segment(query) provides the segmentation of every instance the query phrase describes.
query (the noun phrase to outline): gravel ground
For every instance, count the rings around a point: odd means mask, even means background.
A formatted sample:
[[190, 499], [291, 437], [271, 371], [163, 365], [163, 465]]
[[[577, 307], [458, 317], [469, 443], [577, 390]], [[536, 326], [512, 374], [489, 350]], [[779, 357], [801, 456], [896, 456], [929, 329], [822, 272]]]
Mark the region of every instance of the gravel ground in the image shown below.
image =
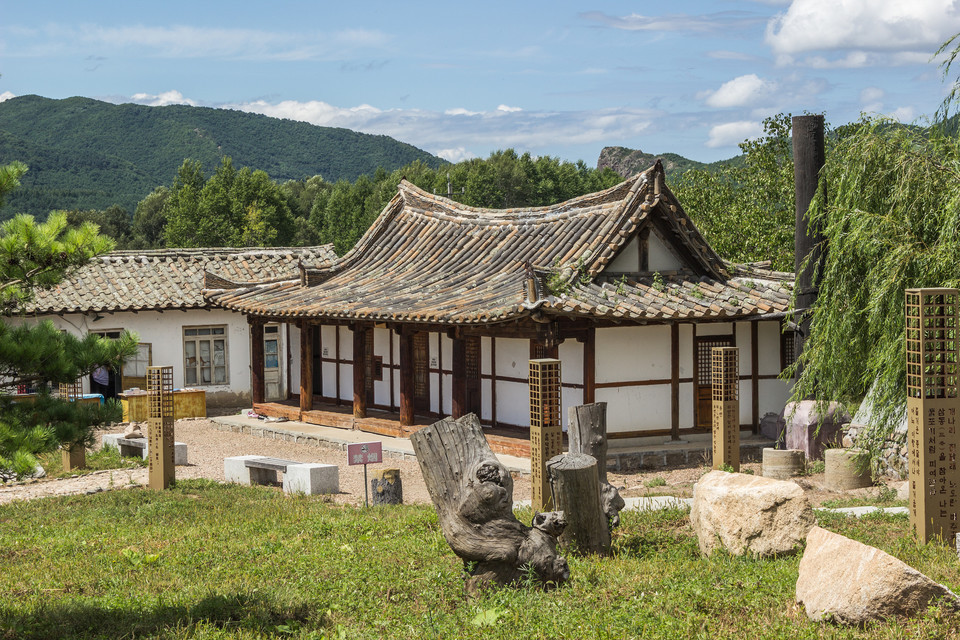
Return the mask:
[[[337, 503], [362, 504], [364, 499], [363, 466], [348, 466], [346, 453], [333, 446], [298, 444], [251, 435], [218, 430], [209, 419], [187, 419], [177, 421], [175, 427], [176, 440], [188, 444], [188, 465], [175, 467], [177, 479], [202, 478], [224, 481], [223, 461], [225, 457], [252, 454], [295, 460], [339, 465], [340, 493], [333, 497]], [[0, 504], [57, 495], [86, 494], [147, 484], [147, 468], [133, 470], [102, 471], [68, 478], [34, 480], [0, 486]], [[626, 474], [608, 473], [608, 481], [620, 488], [624, 497], [663, 495], [691, 497], [693, 484], [710, 469], [705, 466], [649, 471]], [[408, 503], [430, 503], [417, 461], [413, 459], [403, 460], [384, 451], [386, 461], [381, 465], [371, 465], [367, 470], [371, 474], [378, 468], [400, 468], [404, 501]], [[829, 491], [823, 487], [823, 473], [796, 479], [815, 506], [828, 499], [846, 497], [870, 497], [880, 492], [880, 486], [841, 493]], [[529, 500], [531, 490], [530, 475], [514, 473], [514, 501]], [[741, 466], [760, 475], [760, 463], [747, 463]], [[119, 431], [116, 427], [108, 432]]]

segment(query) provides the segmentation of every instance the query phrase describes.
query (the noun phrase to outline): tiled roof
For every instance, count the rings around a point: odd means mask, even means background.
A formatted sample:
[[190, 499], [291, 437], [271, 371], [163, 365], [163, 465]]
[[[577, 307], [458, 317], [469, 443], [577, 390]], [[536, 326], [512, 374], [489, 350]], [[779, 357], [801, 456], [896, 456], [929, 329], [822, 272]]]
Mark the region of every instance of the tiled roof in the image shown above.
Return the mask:
[[218, 248], [117, 251], [98, 257], [74, 272], [54, 288], [37, 291], [34, 300], [24, 309], [29, 313], [47, 313], [202, 308], [211, 306], [202, 295], [206, 271], [226, 281], [278, 281], [296, 277], [299, 272], [299, 262], [321, 263], [337, 258], [329, 244], [315, 247], [289, 248]]
[[[209, 301], [226, 308], [264, 317], [291, 317], [454, 324], [479, 324], [509, 320], [536, 313], [662, 321], [669, 318], [736, 317], [785, 310], [789, 296], [784, 287], [731, 279], [725, 263], [715, 254], [665, 186], [660, 164], [612, 188], [548, 207], [498, 210], [472, 208], [425, 192], [403, 180], [395, 196], [353, 250], [326, 268], [302, 269], [300, 280], [255, 284], [212, 284], [205, 293]], [[687, 266], [683, 272], [659, 276], [678, 285], [676, 300], [658, 290], [650, 278], [602, 285], [604, 268], [641, 229], [652, 223]], [[564, 298], [552, 295], [543, 284], [544, 275], [557, 266], [571, 274], [570, 281], [577, 283]], [[527, 265], [533, 265], [540, 277], [533, 300], [526, 295]]]

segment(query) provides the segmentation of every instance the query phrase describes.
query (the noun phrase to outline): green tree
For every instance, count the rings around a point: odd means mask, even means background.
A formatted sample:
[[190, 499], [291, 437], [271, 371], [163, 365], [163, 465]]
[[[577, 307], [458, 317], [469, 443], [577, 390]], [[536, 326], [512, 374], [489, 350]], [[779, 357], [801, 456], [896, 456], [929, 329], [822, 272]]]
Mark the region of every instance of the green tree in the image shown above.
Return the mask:
[[[101, 366], [119, 368], [124, 360], [136, 352], [137, 337], [125, 332], [119, 340], [107, 340], [91, 334], [81, 339], [59, 330], [49, 321], [12, 325], [10, 320], [0, 323], [0, 391], [10, 391], [21, 385], [34, 385], [42, 390], [33, 404], [14, 403], [8, 395], [0, 396], [0, 470], [17, 475], [30, 474], [36, 467], [36, 455], [66, 444], [80, 443], [89, 444], [94, 427], [120, 418], [119, 403], [89, 406], [51, 398], [44, 390], [48, 384], [71, 383]], [[0, 303], [9, 314], [15, 314], [35, 289], [50, 287], [94, 256], [111, 250], [113, 241], [99, 234], [94, 224], [87, 222], [71, 228], [64, 213], [52, 213], [44, 223], [36, 223], [31, 216], [18, 215], [0, 226]], [[0, 190], [0, 198], [7, 194], [15, 181], [8, 181]], [[11, 170], [9, 165], [0, 169], [0, 174]]]
[[165, 186], [160, 186], [138, 203], [133, 218], [131, 248], [142, 249], [162, 248], [165, 244], [166, 213], [165, 206], [171, 191]]
[[205, 184], [205, 180], [201, 163], [186, 159], [179, 169], [162, 210], [162, 216], [166, 221], [164, 232], [165, 239], [167, 246], [175, 247], [186, 246], [197, 246], [191, 243], [199, 213], [200, 196]]
[[119, 205], [114, 205], [104, 210], [77, 210], [65, 211], [69, 226], [79, 226], [84, 222], [90, 222], [98, 226], [100, 233], [113, 239], [117, 248], [124, 249], [129, 247], [133, 238], [131, 219], [127, 211]]
[[682, 174], [672, 187], [679, 201], [711, 245], [722, 257], [738, 262], [756, 262], [769, 260], [775, 269], [792, 272], [794, 267], [793, 235], [795, 225], [794, 186], [791, 135], [791, 115], [779, 114], [764, 120], [764, 136], [743, 142], [740, 147], [744, 155], [742, 162], [725, 165], [718, 169], [692, 169]]

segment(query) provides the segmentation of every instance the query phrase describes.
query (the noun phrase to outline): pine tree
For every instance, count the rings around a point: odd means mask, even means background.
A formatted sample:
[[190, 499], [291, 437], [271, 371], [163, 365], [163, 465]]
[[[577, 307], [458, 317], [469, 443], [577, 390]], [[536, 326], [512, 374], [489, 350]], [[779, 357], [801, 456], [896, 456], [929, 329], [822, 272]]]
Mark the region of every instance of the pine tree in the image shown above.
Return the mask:
[[[102, 366], [119, 368], [125, 359], [136, 353], [137, 337], [126, 332], [119, 340], [107, 340], [94, 335], [79, 338], [58, 330], [49, 320], [35, 324], [8, 320], [0, 323], [0, 393], [7, 394], [0, 397], [0, 472], [22, 475], [31, 473], [37, 465], [35, 456], [63, 445], [90, 444], [94, 427], [120, 418], [120, 406], [114, 401], [101, 406], [70, 403], [51, 397], [47, 391], [49, 385], [70, 383]], [[16, 316], [35, 289], [50, 287], [94, 256], [110, 250], [114, 244], [110, 239], [99, 235], [96, 225], [87, 222], [72, 228], [68, 226], [66, 214], [52, 213], [46, 222], [38, 224], [29, 216], [19, 215], [0, 226], [0, 305], [9, 316]], [[14, 178], [0, 180], [0, 201], [26, 169], [23, 165], [0, 166], [0, 176]], [[20, 385], [32, 385], [40, 390], [33, 403], [14, 403], [9, 394]]]

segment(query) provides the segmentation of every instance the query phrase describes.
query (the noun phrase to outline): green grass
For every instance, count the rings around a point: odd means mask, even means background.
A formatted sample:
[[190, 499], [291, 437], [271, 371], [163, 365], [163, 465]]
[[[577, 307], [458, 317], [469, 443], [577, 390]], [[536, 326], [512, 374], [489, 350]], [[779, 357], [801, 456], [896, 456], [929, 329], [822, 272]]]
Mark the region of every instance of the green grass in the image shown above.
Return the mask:
[[141, 468], [146, 466], [147, 462], [141, 458], [120, 456], [118, 449], [112, 447], [92, 451], [88, 449], [86, 453], [86, 468], [67, 472], [63, 472], [62, 457], [60, 450], [41, 455], [39, 459], [41, 465], [46, 472], [48, 477], [55, 478], [87, 474], [97, 471]]
[[[793, 600], [799, 557], [760, 560], [719, 554], [702, 558], [685, 511], [624, 512], [612, 558], [570, 558], [572, 579], [567, 586], [547, 592], [531, 586], [490, 591], [472, 599], [463, 594], [462, 563], [449, 551], [431, 506], [360, 508], [333, 504], [319, 497], [291, 497], [269, 488], [226, 485], [192, 479], [164, 492], [136, 489], [15, 503], [0, 507], [0, 639], [11, 638], [653, 638], [956, 638], [955, 620], [935, 609], [918, 620], [851, 629], [811, 623]], [[825, 527], [882, 548], [953, 589], [960, 587], [960, 568], [950, 548], [919, 544], [909, 536], [906, 517], [845, 518], [819, 515]]]

